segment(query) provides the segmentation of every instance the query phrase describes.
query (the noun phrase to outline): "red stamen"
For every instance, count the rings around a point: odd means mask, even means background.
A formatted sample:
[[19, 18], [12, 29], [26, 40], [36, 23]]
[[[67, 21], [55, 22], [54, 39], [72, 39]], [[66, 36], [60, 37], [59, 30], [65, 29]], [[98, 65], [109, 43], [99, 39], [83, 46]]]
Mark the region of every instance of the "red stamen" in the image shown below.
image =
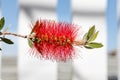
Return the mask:
[[35, 47], [38, 52], [34, 54], [36, 55], [43, 58], [48, 59], [50, 59], [58, 61], [66, 61], [67, 59], [71, 59], [75, 56], [75, 52], [73, 46], [74, 45], [72, 45], [75, 40], [78, 30], [78, 29], [75, 25], [66, 23], [62, 23], [62, 22], [57, 23], [53, 21], [42, 20], [38, 20], [40, 21], [37, 21], [35, 25], [33, 27], [31, 34], [33, 33], [35, 34], [34, 49]]

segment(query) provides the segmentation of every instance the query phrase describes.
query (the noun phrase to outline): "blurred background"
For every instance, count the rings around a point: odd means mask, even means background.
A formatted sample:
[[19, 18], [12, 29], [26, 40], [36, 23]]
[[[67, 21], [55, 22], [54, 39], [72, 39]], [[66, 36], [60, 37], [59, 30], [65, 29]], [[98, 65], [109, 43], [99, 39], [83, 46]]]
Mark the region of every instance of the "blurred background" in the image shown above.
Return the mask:
[[79, 57], [73, 61], [69, 61], [65, 63], [59, 62], [59, 63], [46, 60], [39, 60], [35, 58], [28, 55], [29, 54], [28, 52], [29, 48], [27, 44], [27, 40], [22, 39], [11, 36], [7, 36], [16, 43], [13, 45], [9, 45], [2, 43], [1, 46], [3, 50], [0, 52], [1, 62], [0, 61], [1, 70], [0, 68], [1, 75], [0, 77], [4, 80], [58, 80], [119, 80], [119, 67], [118, 69], [119, 64], [118, 64], [120, 56], [119, 54], [120, 52], [119, 34], [120, 18], [120, 0], [0, 0], [0, 19], [3, 15], [5, 18], [5, 27], [9, 27], [9, 31], [12, 32], [23, 34], [29, 34], [30, 30], [31, 22], [34, 22], [39, 19], [50, 19], [58, 21], [64, 21], [82, 26], [83, 32], [83, 33], [87, 31], [92, 25], [96, 25], [96, 27], [100, 32], [98, 37], [96, 41], [104, 43], [104, 47], [100, 49], [94, 50], [92, 50], [80, 49], [80, 57]]

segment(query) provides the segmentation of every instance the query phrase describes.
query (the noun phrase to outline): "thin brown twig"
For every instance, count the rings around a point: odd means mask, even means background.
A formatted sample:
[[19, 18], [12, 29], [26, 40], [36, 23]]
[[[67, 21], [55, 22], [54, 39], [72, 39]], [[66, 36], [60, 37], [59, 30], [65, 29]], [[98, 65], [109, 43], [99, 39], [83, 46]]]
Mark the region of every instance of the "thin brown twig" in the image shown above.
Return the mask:
[[14, 33], [8, 32], [0, 32], [0, 35], [11, 35], [23, 38], [27, 38], [28, 36], [27, 35], [23, 35]]
[[82, 42], [78, 41], [74, 41], [73, 44], [76, 46], [80, 46], [84, 45], [84, 42], [80, 41]]

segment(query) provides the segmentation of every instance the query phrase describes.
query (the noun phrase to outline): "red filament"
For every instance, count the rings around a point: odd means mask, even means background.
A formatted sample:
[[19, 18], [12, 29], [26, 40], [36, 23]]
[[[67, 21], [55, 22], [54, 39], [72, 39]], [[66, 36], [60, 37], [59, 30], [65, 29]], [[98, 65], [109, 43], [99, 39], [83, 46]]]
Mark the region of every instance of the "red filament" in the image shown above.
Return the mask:
[[38, 20], [33, 27], [31, 34], [34, 34], [35, 39], [33, 41], [34, 48], [38, 51], [35, 53], [33, 53], [39, 57], [43, 58], [48, 59], [59, 61], [65, 61], [69, 59], [71, 59], [75, 56], [75, 52], [73, 46], [73, 42], [74, 42], [77, 35], [78, 30], [80, 30], [76, 26], [72, 24], [59, 22], [60, 23], [55, 22], [55, 21], [39, 20]]

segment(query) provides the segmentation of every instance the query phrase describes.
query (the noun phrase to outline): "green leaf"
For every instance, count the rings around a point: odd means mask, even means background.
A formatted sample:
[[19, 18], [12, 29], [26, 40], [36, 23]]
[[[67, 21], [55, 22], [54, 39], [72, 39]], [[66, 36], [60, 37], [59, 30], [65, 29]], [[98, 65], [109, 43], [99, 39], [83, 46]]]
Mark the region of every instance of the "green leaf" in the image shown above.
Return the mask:
[[0, 30], [2, 30], [3, 26], [4, 28], [5, 20], [3, 16], [0, 20]]
[[29, 38], [28, 40], [28, 44], [31, 49], [33, 47], [33, 43]]
[[100, 43], [92, 42], [90, 43], [87, 44], [87, 45], [93, 48], [100, 48], [104, 46]]
[[87, 40], [89, 40], [91, 36], [95, 33], [95, 25], [94, 25], [89, 29], [88, 33], [87, 38]]
[[1, 37], [1, 40], [6, 43], [9, 44], [14, 44], [10, 39], [4, 38]]
[[3, 32], [7, 32], [9, 28], [10, 27], [6, 27], [3, 31]]
[[88, 49], [93, 49], [91, 46], [87, 45], [83, 46]]
[[85, 41], [87, 41], [87, 37], [88, 33], [85, 33], [83, 37], [83, 41], [87, 42]]
[[0, 47], [0, 52], [2, 50]]
[[98, 31], [92, 35], [88, 41], [89, 42], [93, 41], [97, 38], [99, 31]]

